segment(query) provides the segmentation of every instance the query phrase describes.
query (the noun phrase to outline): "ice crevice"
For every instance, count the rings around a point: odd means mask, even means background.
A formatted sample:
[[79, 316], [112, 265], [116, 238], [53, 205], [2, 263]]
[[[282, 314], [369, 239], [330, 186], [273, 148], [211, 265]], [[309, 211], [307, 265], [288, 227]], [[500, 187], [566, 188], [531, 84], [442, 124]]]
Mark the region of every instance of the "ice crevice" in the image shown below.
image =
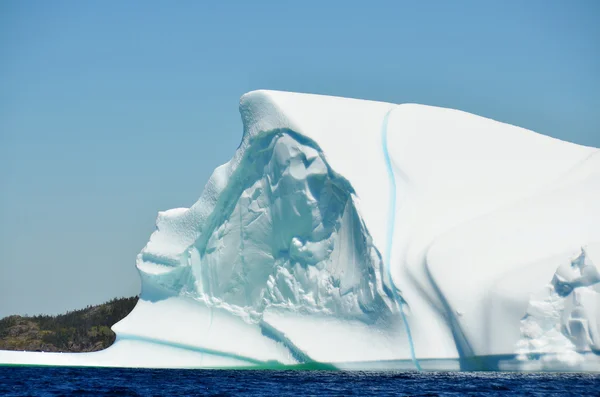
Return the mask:
[[398, 306], [407, 335], [411, 358], [417, 370], [421, 370], [420, 364], [416, 357], [414, 343], [411, 332], [409, 323], [404, 310], [406, 303], [404, 299], [400, 296], [399, 291], [394, 282], [391, 271], [391, 257], [394, 238], [394, 231], [396, 211], [396, 195], [397, 189], [394, 168], [390, 158], [388, 147], [388, 129], [389, 117], [396, 107], [394, 105], [385, 115], [382, 124], [382, 146], [390, 183], [390, 192], [388, 216], [387, 242], [386, 246], [384, 263], [387, 277], [391, 285], [391, 290], [395, 301]]
[[257, 365], [282, 364], [275, 361], [263, 361], [241, 355], [219, 350], [215, 350], [208, 348], [199, 347], [191, 344], [180, 343], [172, 341], [164, 340], [157, 338], [150, 337], [131, 334], [121, 334], [118, 339], [121, 341], [128, 340], [144, 342], [163, 346], [195, 352], [205, 355], [209, 355], [227, 358], [246, 363], [249, 365]]

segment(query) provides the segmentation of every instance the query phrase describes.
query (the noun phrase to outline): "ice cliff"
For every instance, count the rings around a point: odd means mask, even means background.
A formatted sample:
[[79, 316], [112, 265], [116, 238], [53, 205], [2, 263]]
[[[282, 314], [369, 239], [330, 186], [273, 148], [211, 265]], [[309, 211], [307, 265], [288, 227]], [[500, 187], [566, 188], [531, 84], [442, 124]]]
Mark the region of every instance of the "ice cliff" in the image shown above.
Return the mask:
[[132, 313], [113, 327], [118, 341], [106, 351], [78, 355], [0, 352], [0, 362], [167, 367], [272, 367], [321, 363], [344, 368], [600, 370], [600, 161], [598, 149], [576, 145], [461, 111], [411, 104], [402, 105], [295, 93], [256, 91], [242, 96], [239, 106], [245, 132], [232, 160], [214, 171], [198, 201], [188, 209], [174, 209], [159, 213], [156, 230], [136, 260], [142, 283], [141, 299]]

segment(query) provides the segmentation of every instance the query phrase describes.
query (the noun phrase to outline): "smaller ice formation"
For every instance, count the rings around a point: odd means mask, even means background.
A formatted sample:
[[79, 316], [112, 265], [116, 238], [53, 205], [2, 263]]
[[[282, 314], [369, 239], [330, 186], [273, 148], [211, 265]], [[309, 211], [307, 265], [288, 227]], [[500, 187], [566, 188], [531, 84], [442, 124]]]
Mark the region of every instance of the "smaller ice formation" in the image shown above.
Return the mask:
[[413, 104], [396, 104], [286, 92], [255, 91], [242, 96], [239, 108], [243, 124], [242, 141], [229, 162], [215, 169], [198, 200], [189, 207], [159, 212], [155, 231], [135, 261], [143, 284], [140, 299], [132, 313], [113, 327], [117, 343], [102, 352], [83, 354], [0, 352], [0, 363], [152, 367], [254, 368], [325, 365], [337, 368], [432, 370], [484, 369], [551, 370], [600, 370], [600, 314], [598, 265], [600, 261], [600, 151], [558, 140], [527, 130], [456, 110]]
[[559, 266], [550, 283], [540, 292], [533, 294], [527, 310], [527, 314], [521, 322], [522, 339], [518, 343], [519, 360], [556, 360], [563, 361], [569, 365], [577, 364], [585, 360], [585, 354], [592, 352], [600, 354], [600, 273], [598, 268], [592, 261], [585, 248], [582, 248], [580, 254], [570, 262]]
[[[217, 307], [240, 316], [250, 323], [261, 322], [265, 309], [282, 309], [309, 314], [340, 315], [362, 321], [373, 322], [390, 315], [394, 308], [391, 298], [383, 291], [381, 259], [369, 240], [367, 232], [354, 206], [351, 185], [329, 167], [323, 155], [309, 142], [290, 131], [281, 130], [254, 140], [239, 167], [244, 172], [232, 177], [237, 183], [231, 183], [228, 190], [222, 193], [217, 204], [218, 208], [205, 220], [203, 233], [177, 257], [165, 257], [162, 245], [156, 248], [157, 239], [152, 240], [139, 257], [137, 266], [147, 283], [188, 296], [212, 307]], [[163, 212], [158, 223], [159, 230], [186, 222], [186, 213]], [[197, 204], [191, 211], [203, 208]]]

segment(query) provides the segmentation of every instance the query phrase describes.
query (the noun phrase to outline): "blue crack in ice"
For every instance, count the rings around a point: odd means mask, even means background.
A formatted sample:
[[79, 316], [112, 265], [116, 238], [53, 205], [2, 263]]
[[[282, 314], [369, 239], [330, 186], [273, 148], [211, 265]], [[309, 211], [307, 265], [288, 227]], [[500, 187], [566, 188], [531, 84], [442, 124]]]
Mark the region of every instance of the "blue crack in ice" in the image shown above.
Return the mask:
[[398, 289], [394, 283], [391, 273], [391, 256], [396, 210], [396, 183], [393, 169], [388, 150], [387, 133], [389, 116], [396, 107], [393, 107], [385, 114], [382, 125], [382, 145], [390, 183], [390, 201], [388, 213], [388, 220], [387, 243], [384, 261], [384, 265], [386, 270], [387, 276], [391, 284], [391, 288], [394, 299], [400, 310], [401, 315], [407, 335], [410, 348], [411, 358], [417, 370], [421, 370], [420, 364], [416, 358], [413, 340], [409, 324], [404, 311], [405, 300], [398, 294]]

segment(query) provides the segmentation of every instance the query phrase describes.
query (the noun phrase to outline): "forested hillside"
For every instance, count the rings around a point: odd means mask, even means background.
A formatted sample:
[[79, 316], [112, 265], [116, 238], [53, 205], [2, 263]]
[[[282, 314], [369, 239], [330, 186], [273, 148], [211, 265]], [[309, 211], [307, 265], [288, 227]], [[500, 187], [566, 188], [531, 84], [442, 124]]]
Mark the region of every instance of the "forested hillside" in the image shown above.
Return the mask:
[[14, 315], [0, 319], [0, 350], [18, 350], [56, 352], [87, 352], [101, 350], [111, 345], [115, 341], [115, 336], [110, 327], [130, 313], [137, 302], [138, 296], [128, 298], [118, 298], [97, 306], [89, 306], [84, 309], [72, 311], [65, 314], [55, 316], [39, 315], [30, 317]]

